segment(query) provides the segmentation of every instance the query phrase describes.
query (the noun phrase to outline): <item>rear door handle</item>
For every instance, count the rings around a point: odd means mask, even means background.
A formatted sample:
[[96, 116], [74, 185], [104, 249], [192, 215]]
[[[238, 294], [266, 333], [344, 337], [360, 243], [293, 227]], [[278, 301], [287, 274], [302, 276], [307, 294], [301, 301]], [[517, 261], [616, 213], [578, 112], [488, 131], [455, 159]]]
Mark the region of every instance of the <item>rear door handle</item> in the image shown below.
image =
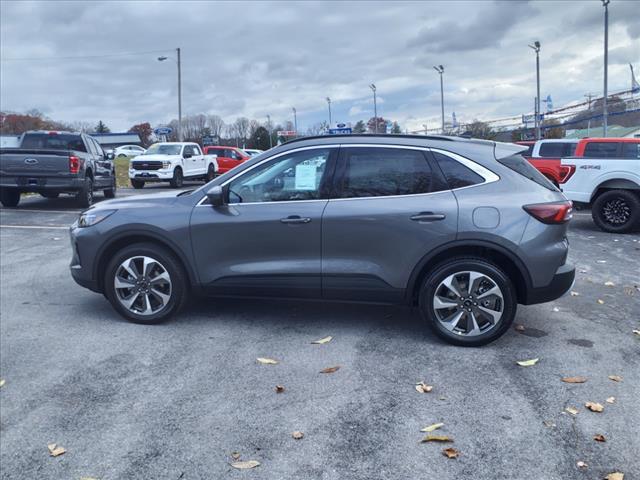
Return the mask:
[[281, 224], [282, 223], [289, 224], [305, 224], [311, 222], [311, 218], [307, 217], [301, 217], [298, 215], [292, 215], [285, 218], [280, 219]]
[[425, 222], [444, 220], [446, 217], [446, 215], [437, 213], [429, 212], [422, 212], [412, 216], [410, 218], [412, 221]]

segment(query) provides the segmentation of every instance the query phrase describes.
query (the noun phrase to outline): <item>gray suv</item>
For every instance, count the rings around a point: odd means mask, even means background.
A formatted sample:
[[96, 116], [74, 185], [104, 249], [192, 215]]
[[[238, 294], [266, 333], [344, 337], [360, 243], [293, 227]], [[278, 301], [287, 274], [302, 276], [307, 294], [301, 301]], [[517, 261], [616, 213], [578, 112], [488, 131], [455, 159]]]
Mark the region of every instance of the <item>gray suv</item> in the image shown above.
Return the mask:
[[572, 203], [518, 154], [525, 146], [451, 137], [353, 135], [308, 138], [292, 141], [252, 158], [197, 190], [170, 191], [103, 202], [82, 213], [70, 230], [73, 249], [71, 273], [78, 284], [105, 295], [120, 314], [133, 322], [151, 324], [170, 318], [183, 306], [190, 292], [214, 296], [282, 297], [415, 304], [435, 333], [450, 343], [467, 346], [481, 345], [495, 340], [507, 330], [515, 317], [517, 304], [544, 303], [562, 296], [573, 284], [575, 269], [567, 263], [568, 243], [566, 236]]

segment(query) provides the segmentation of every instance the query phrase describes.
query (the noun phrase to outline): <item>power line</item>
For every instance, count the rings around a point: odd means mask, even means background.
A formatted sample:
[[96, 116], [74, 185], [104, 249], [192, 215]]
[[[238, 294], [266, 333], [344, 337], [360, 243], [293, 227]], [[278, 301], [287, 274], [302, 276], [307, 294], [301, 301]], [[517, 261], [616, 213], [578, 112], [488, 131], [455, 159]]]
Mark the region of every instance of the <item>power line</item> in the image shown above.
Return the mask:
[[131, 52], [107, 54], [89, 55], [67, 56], [36, 57], [28, 58], [8, 58], [0, 57], [0, 61], [4, 62], [7, 61], [35, 61], [58, 60], [88, 59], [127, 56], [145, 55], [170, 52], [173, 49], [166, 49], [164, 50], [159, 50], [139, 52]]

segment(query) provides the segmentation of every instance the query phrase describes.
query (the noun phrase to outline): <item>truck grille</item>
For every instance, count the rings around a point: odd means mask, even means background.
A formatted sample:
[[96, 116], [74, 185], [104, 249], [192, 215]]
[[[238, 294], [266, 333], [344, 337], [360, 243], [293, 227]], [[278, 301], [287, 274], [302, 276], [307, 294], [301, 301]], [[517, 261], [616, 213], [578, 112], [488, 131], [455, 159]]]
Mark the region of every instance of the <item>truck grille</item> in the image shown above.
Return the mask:
[[132, 162], [132, 168], [135, 170], [158, 170], [162, 168], [162, 162], [160, 161], [139, 161], [135, 162]]

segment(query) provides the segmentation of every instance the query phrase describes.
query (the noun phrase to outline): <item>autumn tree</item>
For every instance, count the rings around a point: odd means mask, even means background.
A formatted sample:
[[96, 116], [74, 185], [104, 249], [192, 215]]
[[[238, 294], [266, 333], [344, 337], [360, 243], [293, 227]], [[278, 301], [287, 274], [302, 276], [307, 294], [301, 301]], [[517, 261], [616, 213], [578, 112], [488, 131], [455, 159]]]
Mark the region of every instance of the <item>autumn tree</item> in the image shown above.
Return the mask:
[[543, 135], [545, 139], [546, 138], [553, 139], [564, 138], [565, 134], [565, 129], [561, 126], [561, 122], [556, 119], [549, 119], [542, 122]]
[[[387, 132], [387, 121], [382, 117], [371, 117], [367, 123], [367, 128], [369, 133], [379, 133], [377, 134], [383, 133], [383, 134]], [[377, 129], [376, 127], [377, 124]]]
[[466, 126], [465, 136], [466, 134], [474, 138], [493, 140], [495, 139], [496, 135], [495, 131], [485, 122], [479, 120], [475, 120]]
[[137, 133], [139, 136], [144, 147], [146, 147], [150, 145], [151, 140], [151, 136], [153, 132], [152, 128], [149, 122], [145, 122], [143, 123], [137, 124], [131, 127], [127, 132], [133, 133]]

